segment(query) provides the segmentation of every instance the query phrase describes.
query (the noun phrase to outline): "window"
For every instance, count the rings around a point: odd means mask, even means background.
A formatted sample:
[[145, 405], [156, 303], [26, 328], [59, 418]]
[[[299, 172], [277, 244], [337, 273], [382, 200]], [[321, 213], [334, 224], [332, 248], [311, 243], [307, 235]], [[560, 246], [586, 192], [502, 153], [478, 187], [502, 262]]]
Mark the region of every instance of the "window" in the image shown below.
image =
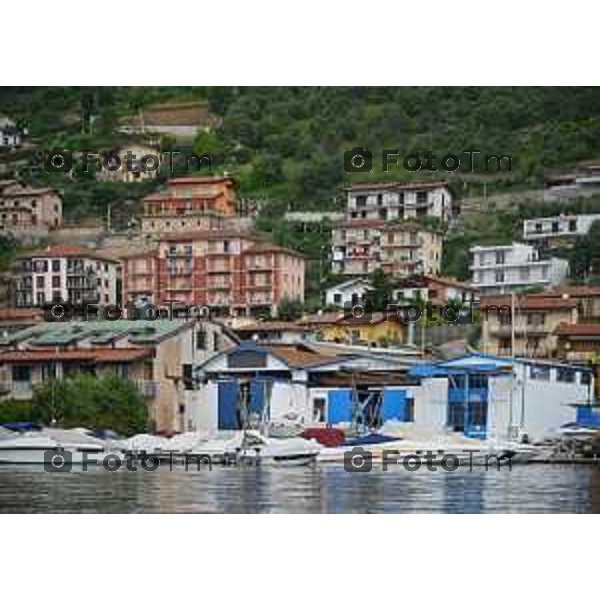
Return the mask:
[[553, 221], [552, 224], [552, 232], [554, 233], [558, 233], [559, 231], [559, 224], [557, 221]]
[[202, 330], [196, 332], [196, 344], [195, 346], [196, 350], [205, 350], [206, 348], [206, 332]]
[[496, 264], [505, 264], [505, 254], [503, 251], [499, 251], [495, 253]]
[[575, 383], [575, 370], [566, 368], [557, 368], [557, 381], [568, 383]]
[[224, 253], [230, 253], [231, 250], [230, 245], [230, 241], [228, 240], [224, 240], [223, 243], [223, 249]]
[[60, 260], [52, 260], [52, 271], [55, 272], [60, 272]]
[[468, 422], [470, 426], [481, 427], [486, 427], [487, 423], [487, 402], [470, 402], [468, 405]]
[[538, 365], [532, 365], [530, 368], [530, 378], [537, 380], [550, 380], [550, 374], [551, 370], [550, 367]]
[[362, 208], [366, 206], [367, 198], [366, 196], [357, 196], [356, 199], [356, 207], [358, 208]]
[[414, 422], [414, 398], [406, 398], [404, 408], [404, 419], [403, 417], [404, 422]]
[[335, 293], [333, 297], [335, 305], [336, 304], [340, 304], [342, 301], [342, 294], [339, 293]]
[[543, 325], [546, 321], [546, 315], [542, 313], [532, 313], [527, 315], [527, 325]]
[[589, 386], [591, 382], [591, 375], [589, 371], [582, 371], [580, 374], [580, 381], [581, 385], [585, 385]]
[[536, 222], [535, 225], [535, 230], [537, 233], [541, 233], [542, 231], [542, 223], [540, 222]]
[[569, 223], [569, 231], [572, 232], [576, 232], [577, 230], [577, 221], [575, 220], [570, 220]]
[[18, 382], [30, 382], [31, 378], [31, 367], [27, 365], [14, 365], [12, 368], [12, 377], [13, 381]]
[[36, 276], [36, 286], [39, 287], [44, 287], [45, 285], [45, 277], [43, 276]]
[[495, 281], [498, 283], [500, 283], [504, 282], [504, 272], [502, 271], [496, 271], [495, 274]]
[[326, 401], [324, 397], [318, 397], [313, 399], [313, 422], [325, 422], [326, 418]]
[[60, 288], [61, 286], [61, 277], [59, 276], [53, 276], [52, 279], [52, 287], [55, 288]]

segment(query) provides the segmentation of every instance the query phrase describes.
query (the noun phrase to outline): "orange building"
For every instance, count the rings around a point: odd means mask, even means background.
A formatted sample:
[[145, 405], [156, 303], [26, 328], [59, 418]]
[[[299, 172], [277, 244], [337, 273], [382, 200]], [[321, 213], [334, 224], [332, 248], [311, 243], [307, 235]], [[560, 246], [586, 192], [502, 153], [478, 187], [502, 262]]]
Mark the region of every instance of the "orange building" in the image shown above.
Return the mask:
[[234, 182], [230, 177], [224, 176], [216, 177], [188, 177], [172, 179], [168, 181], [165, 189], [145, 197], [142, 201], [143, 205], [142, 231], [146, 233], [155, 233], [159, 234], [202, 229], [213, 229], [221, 227], [225, 217], [234, 217], [237, 212], [237, 201]]
[[276, 314], [277, 308], [284, 298], [304, 301], [304, 258], [294, 251], [267, 243], [253, 235], [235, 231], [219, 230], [206, 230], [186, 233], [171, 234], [162, 238], [155, 252], [123, 258], [123, 297], [125, 302], [140, 300], [162, 305], [169, 301], [176, 301], [190, 305], [208, 305], [216, 314], [247, 315], [263, 313]]

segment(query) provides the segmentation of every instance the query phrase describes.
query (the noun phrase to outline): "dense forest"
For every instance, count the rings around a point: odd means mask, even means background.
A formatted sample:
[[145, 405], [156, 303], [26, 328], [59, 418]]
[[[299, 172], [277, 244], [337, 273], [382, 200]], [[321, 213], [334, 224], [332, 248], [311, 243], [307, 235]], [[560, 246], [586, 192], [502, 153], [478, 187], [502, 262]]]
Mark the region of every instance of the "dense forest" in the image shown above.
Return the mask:
[[[181, 87], [3, 88], [0, 92], [0, 111], [27, 127], [40, 148], [66, 147], [75, 150], [111, 146], [124, 138], [116, 126], [119, 117], [134, 113], [144, 106], [166, 101], [205, 100], [222, 125], [212, 131], [200, 133], [189, 149], [214, 157], [214, 172], [228, 171], [236, 177], [241, 196], [257, 199], [262, 207], [259, 227], [291, 246], [308, 252], [315, 263], [321, 260], [320, 249], [326, 238], [305, 240], [282, 226], [280, 216], [287, 210], [322, 210], [340, 207], [341, 188], [352, 179], [439, 179], [447, 173], [413, 172], [397, 167], [384, 174], [377, 159], [383, 149], [396, 149], [400, 155], [431, 150], [439, 157], [447, 153], [460, 154], [467, 149], [475, 149], [484, 154], [507, 154], [513, 156], [512, 176], [485, 176], [489, 192], [540, 186], [544, 168], [565, 166], [582, 159], [600, 156], [600, 88], [586, 87], [445, 87]], [[72, 180], [59, 175], [49, 175], [40, 170], [24, 176], [59, 187], [63, 192], [67, 218], [104, 215], [107, 205], [116, 203], [127, 212], [136, 212], [137, 200], [167, 177], [142, 185], [99, 183], [89, 176]], [[506, 239], [514, 227], [511, 217], [498, 215], [493, 228], [489, 220], [450, 238], [445, 263], [448, 274], [464, 274], [464, 243], [490, 236]], [[374, 172], [348, 175], [344, 170], [343, 153], [358, 145], [374, 152]], [[451, 186], [460, 196], [469, 177], [461, 171], [450, 175]], [[164, 147], [174, 144], [173, 140], [163, 139]]]

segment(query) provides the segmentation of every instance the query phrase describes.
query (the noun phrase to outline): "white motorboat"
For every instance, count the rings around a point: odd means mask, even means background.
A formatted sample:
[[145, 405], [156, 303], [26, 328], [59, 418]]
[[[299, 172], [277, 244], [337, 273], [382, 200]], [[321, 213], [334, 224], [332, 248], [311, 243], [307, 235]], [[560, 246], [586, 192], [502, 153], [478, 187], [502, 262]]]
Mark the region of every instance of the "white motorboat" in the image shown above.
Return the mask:
[[111, 447], [108, 440], [102, 440], [89, 435], [84, 429], [69, 430], [49, 428], [38, 431], [29, 431], [0, 439], [0, 463], [9, 464], [39, 464], [52, 465], [55, 471], [69, 471], [72, 464], [101, 464], [107, 456], [115, 454], [121, 458], [123, 453]]
[[[419, 438], [404, 438], [375, 434], [347, 440], [341, 445], [322, 449], [318, 458], [318, 462], [343, 462], [347, 456], [350, 460], [353, 454], [365, 454], [373, 462], [402, 463], [407, 456], [418, 457], [423, 465], [447, 465], [452, 468], [457, 458], [460, 466], [486, 465], [491, 467], [500, 464], [512, 464], [528, 462], [539, 453], [539, 449], [533, 446], [509, 441], [480, 440], [450, 435]], [[415, 458], [413, 464], [417, 462]]]
[[207, 456], [216, 463], [236, 465], [242, 464], [303, 465], [314, 463], [322, 447], [317, 441], [300, 438], [270, 438], [255, 430], [246, 430], [248, 431], [222, 432], [211, 439], [194, 446], [188, 456]]

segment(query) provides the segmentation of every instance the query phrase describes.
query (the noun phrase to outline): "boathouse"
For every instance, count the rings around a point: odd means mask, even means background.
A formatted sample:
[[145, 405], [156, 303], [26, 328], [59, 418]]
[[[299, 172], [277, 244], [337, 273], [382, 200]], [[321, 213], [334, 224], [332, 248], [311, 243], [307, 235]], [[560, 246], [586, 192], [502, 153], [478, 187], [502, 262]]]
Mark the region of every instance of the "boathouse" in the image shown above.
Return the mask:
[[593, 378], [591, 369], [568, 364], [520, 358], [515, 360], [476, 353], [447, 361], [414, 366], [410, 371], [410, 375], [422, 383], [436, 379], [445, 382], [446, 391], [441, 398], [423, 397], [425, 405], [415, 410], [415, 425], [433, 431], [451, 430], [461, 432], [470, 437], [504, 437], [508, 434], [525, 433], [534, 440], [553, 434], [564, 423], [575, 420], [576, 406], [590, 403], [593, 395]]
[[378, 356], [342, 354], [315, 348], [308, 344], [275, 344], [263, 345], [252, 342], [244, 342], [234, 348], [220, 353], [194, 368], [195, 390], [190, 398], [190, 410], [194, 429], [208, 431], [240, 428], [251, 419], [294, 420], [307, 426], [317, 423], [324, 425], [338, 425], [355, 421], [366, 426], [378, 426], [388, 420], [411, 421], [414, 417], [415, 391], [421, 387], [420, 382], [408, 378], [409, 366], [400, 361]]

